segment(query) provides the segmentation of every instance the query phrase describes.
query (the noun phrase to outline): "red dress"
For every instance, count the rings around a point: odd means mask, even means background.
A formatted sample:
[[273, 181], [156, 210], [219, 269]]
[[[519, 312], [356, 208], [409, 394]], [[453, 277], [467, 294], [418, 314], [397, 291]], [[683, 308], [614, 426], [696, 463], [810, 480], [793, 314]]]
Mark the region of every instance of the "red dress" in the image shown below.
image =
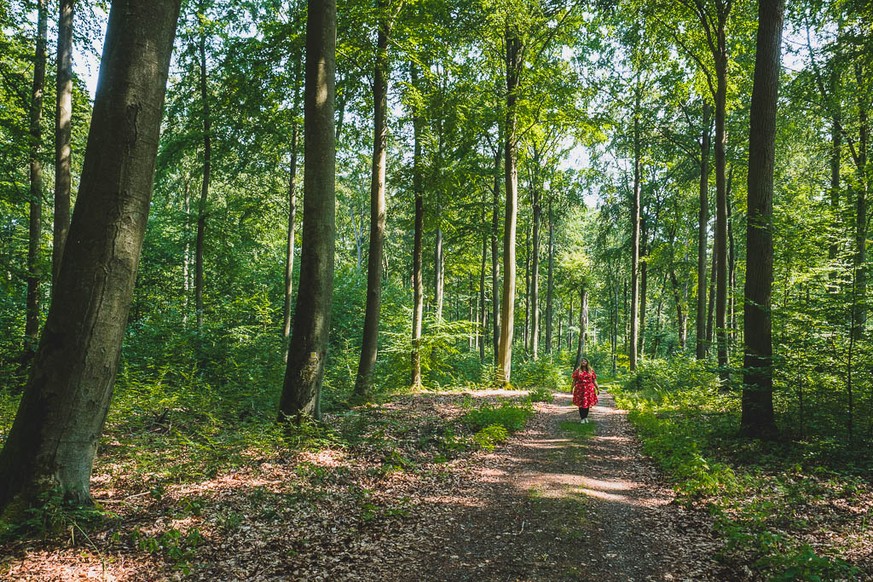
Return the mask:
[[589, 408], [597, 404], [598, 400], [595, 386], [596, 374], [592, 371], [588, 372], [576, 369], [573, 374], [573, 405], [583, 408]]

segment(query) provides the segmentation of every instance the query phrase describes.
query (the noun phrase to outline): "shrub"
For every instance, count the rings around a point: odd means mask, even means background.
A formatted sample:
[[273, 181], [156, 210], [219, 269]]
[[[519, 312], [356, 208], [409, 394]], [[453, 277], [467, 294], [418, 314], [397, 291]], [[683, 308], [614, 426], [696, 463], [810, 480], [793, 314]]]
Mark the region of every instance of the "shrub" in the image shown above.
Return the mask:
[[504, 426], [497, 424], [484, 427], [473, 435], [473, 441], [481, 448], [488, 451], [494, 450], [495, 446], [506, 441], [509, 437], [509, 432]]
[[553, 402], [554, 398], [553, 391], [542, 387], [532, 389], [529, 393], [529, 398], [531, 402], [544, 402], [549, 403]]
[[468, 411], [461, 419], [472, 431], [478, 431], [493, 425], [501, 426], [511, 433], [522, 429], [534, 411], [530, 402], [518, 404], [510, 402], [504, 402], [499, 405], [493, 405], [487, 404], [479, 408]]

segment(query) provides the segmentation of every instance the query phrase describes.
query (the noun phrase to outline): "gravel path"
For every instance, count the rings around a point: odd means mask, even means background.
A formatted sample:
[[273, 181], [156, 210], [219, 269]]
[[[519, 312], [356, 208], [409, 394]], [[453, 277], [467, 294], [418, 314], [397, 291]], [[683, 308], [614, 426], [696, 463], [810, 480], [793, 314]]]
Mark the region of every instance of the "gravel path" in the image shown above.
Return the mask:
[[587, 438], [577, 429], [578, 415], [567, 394], [558, 395], [553, 404], [541, 405], [530, 427], [500, 450], [488, 456], [474, 472], [466, 490], [448, 500], [433, 499], [432, 536], [415, 549], [420, 559], [396, 572], [400, 579], [461, 581], [502, 580], [548, 581], [565, 580], [729, 580], [730, 572], [720, 572], [713, 557], [718, 548], [705, 514], [672, 503], [674, 496], [655, 467], [643, 454], [624, 411], [616, 409], [611, 395], [602, 392], [600, 404], [591, 411], [592, 435]]

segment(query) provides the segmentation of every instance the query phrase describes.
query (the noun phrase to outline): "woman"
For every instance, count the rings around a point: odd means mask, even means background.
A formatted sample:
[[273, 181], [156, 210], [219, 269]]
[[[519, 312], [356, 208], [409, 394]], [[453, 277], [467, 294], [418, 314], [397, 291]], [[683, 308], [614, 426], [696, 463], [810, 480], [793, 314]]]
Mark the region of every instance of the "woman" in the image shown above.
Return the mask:
[[573, 371], [573, 404], [579, 407], [580, 423], [588, 423], [588, 418], [589, 409], [598, 402], [597, 394], [599, 393], [599, 388], [596, 382], [596, 374], [587, 359], [581, 359], [579, 366]]

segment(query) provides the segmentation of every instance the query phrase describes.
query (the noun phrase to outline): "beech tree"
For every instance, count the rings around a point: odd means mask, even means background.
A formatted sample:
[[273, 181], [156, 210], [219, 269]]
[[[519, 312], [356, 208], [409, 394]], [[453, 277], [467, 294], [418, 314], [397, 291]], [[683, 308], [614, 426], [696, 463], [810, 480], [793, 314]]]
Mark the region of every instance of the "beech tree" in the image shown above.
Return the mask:
[[749, 436], [772, 436], [776, 432], [772, 395], [772, 352], [771, 291], [773, 279], [773, 253], [772, 230], [773, 178], [775, 158], [776, 112], [780, 71], [781, 42], [785, 0], [759, 0], [757, 46], [750, 117], [749, 146], [747, 251], [744, 315], [744, 386], [742, 400], [742, 431]]
[[90, 504], [89, 483], [92, 464], [110, 401], [149, 209], [163, 102], [180, 0], [115, 0], [111, 8], [81, 184], [53, 299], [29, 379], [13, 425], [0, 456], [0, 507], [6, 507], [20, 495], [28, 504], [41, 494], [57, 488], [66, 499], [77, 504]]
[[334, 110], [335, 90], [336, 3], [332, 0], [308, 0], [304, 100], [304, 199], [300, 279], [283, 388], [279, 406], [279, 420], [296, 419], [299, 423], [304, 414], [320, 418], [320, 395], [328, 346], [333, 290], [335, 240], [335, 163], [336, 159]]

